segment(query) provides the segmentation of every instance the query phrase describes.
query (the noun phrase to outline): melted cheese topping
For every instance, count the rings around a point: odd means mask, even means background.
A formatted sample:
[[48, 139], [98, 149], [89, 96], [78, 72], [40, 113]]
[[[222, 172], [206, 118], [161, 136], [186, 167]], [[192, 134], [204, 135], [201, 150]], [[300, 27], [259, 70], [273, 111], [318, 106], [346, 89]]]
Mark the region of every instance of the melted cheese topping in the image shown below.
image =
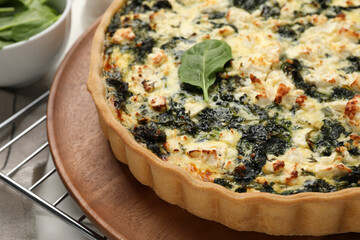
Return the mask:
[[[118, 97], [125, 91], [108, 81], [108, 100], [115, 108], [123, 125], [133, 132], [138, 140], [169, 162], [185, 169], [195, 176], [206, 181], [216, 182], [235, 191], [267, 191], [287, 194], [302, 191], [332, 191], [359, 184], [345, 179], [360, 163], [357, 147], [360, 133], [360, 69], [360, 0], [344, 1], [337, 0], [329, 1], [325, 7], [313, 0], [291, 0], [266, 1], [262, 4], [250, 8], [229, 0], [170, 0], [166, 1], [143, 1], [141, 7], [129, 1], [125, 11], [114, 17], [112, 25], [116, 25], [116, 31], [109, 31], [105, 44], [110, 51], [105, 51], [104, 76], [112, 81], [115, 71], [122, 76], [115, 79], [127, 84], [130, 94], [119, 102]], [[225, 80], [215, 84], [210, 90], [210, 102], [203, 101], [201, 92], [190, 86], [185, 86], [179, 82], [178, 72], [181, 54], [195, 44], [207, 39], [225, 40], [232, 48], [233, 59], [219, 78]], [[165, 134], [166, 140], [157, 142], [158, 147], [154, 148], [139, 127], [152, 123]], [[283, 129], [271, 130], [269, 124], [273, 121]], [[211, 109], [216, 112], [210, 117], [204, 118]], [[193, 131], [186, 129], [192, 124], [198, 127]], [[176, 102], [181, 106], [183, 113], [175, 107]], [[145, 49], [150, 39], [154, 40], [150, 47]], [[224, 90], [229, 94], [231, 99], [224, 97]], [[264, 118], [260, 111], [265, 111], [268, 117]], [[261, 129], [266, 132], [265, 137], [259, 133]], [[232, 87], [224, 86], [228, 81]], [[232, 124], [235, 118], [238, 124]], [[253, 140], [252, 135], [259, 137]]]

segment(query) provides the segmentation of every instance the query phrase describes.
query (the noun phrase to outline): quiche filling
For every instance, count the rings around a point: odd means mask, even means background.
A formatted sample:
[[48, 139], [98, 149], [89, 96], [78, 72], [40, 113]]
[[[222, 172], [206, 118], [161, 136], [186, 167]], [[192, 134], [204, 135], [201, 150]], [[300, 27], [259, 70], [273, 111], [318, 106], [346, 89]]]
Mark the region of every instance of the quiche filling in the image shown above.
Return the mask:
[[[135, 139], [153, 152], [163, 160], [180, 167], [201, 180], [215, 183], [237, 192], [259, 191], [281, 194], [293, 194], [301, 192], [330, 192], [360, 185], [360, 0], [132, 0], [128, 0], [124, 8], [114, 15], [106, 33], [103, 72], [107, 100], [120, 122], [134, 135]], [[208, 90], [208, 98], [206, 102], [202, 89], [179, 80], [179, 71], [183, 54], [192, 47], [209, 39], [224, 41], [231, 47], [232, 59], [225, 64], [223, 71], [217, 73], [215, 82]]]

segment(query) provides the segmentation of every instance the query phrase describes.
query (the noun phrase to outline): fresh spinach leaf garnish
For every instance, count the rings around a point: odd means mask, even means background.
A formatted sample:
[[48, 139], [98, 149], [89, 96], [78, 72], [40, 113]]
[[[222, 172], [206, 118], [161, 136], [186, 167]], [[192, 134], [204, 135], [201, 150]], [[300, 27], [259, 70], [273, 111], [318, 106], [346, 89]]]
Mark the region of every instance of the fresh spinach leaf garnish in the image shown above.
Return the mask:
[[228, 61], [232, 59], [232, 51], [230, 46], [226, 42], [218, 40], [206, 40], [195, 45], [186, 51], [184, 53], [181, 58], [181, 65], [179, 69], [179, 73], [180, 81], [187, 83], [191, 85], [199, 87], [203, 89], [204, 97], [205, 101], [208, 101], [208, 90], [211, 85], [213, 85], [216, 79], [216, 73], [217, 73], [223, 70], [224, 66]]
[[21, 41], [26, 40], [47, 28], [55, 22], [56, 22], [60, 15], [56, 11], [56, 10], [46, 5], [46, 0], [0, 0], [0, 49], [5, 46]]

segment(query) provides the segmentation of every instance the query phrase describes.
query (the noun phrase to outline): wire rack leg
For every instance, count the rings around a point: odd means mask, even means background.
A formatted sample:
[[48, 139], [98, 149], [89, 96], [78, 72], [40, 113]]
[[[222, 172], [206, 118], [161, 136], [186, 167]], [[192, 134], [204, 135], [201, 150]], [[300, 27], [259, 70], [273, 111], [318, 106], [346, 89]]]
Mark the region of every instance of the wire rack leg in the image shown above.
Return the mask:
[[63, 221], [76, 229], [81, 232], [87, 237], [92, 240], [97, 240], [106, 239], [106, 238], [101, 236], [95, 232], [79, 223], [74, 219], [62, 211], [35, 194], [2, 173], [0, 171], [0, 179], [16, 190], [30, 199], [46, 210], [50, 212], [61, 219]]
[[[36, 150], [7, 174], [5, 174], [0, 171], [0, 181], [2, 181], [6, 184], [13, 188], [23, 195], [31, 200], [46, 210], [59, 218], [64, 222], [73, 227], [79, 231], [87, 237], [92, 240], [101, 240], [107, 238], [100, 235], [81, 223], [83, 219], [81, 216], [81, 222], [79, 219], [78, 221], [56, 207], [59, 204], [68, 196], [68, 193], [63, 194], [54, 204], [48, 202], [31, 191], [38, 186], [56, 171], [56, 169], [51, 170], [49, 173], [44, 176], [28, 189], [27, 189], [12, 179], [11, 176], [27, 163], [35, 156], [43, 150], [48, 146], [48, 142], [47, 142]], [[28, 105], [6, 120], [0, 124], [0, 130], [16, 120], [22, 115], [26, 114], [29, 110], [36, 107], [43, 101], [47, 99], [49, 95], [49, 91], [47, 91]], [[47, 119], [46, 115], [45, 115], [42, 117], [22, 132], [0, 148], [0, 153], [24, 136]]]

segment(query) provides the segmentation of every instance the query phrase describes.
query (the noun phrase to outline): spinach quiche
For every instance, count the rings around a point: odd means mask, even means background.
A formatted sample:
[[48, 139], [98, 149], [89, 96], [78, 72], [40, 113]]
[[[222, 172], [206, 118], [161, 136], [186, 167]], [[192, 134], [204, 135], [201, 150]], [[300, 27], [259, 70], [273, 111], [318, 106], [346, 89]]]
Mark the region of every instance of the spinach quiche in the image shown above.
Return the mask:
[[176, 204], [201, 217], [219, 222], [238, 230], [258, 231], [274, 234], [307, 234], [318, 235], [360, 230], [360, 189], [360, 100], [360, 0], [134, 0], [120, 0], [114, 2], [105, 14], [94, 38], [88, 87], [96, 104], [102, 128], [116, 157], [122, 162], [128, 164], [131, 171], [140, 182], [153, 188], [160, 197], [171, 203]]

